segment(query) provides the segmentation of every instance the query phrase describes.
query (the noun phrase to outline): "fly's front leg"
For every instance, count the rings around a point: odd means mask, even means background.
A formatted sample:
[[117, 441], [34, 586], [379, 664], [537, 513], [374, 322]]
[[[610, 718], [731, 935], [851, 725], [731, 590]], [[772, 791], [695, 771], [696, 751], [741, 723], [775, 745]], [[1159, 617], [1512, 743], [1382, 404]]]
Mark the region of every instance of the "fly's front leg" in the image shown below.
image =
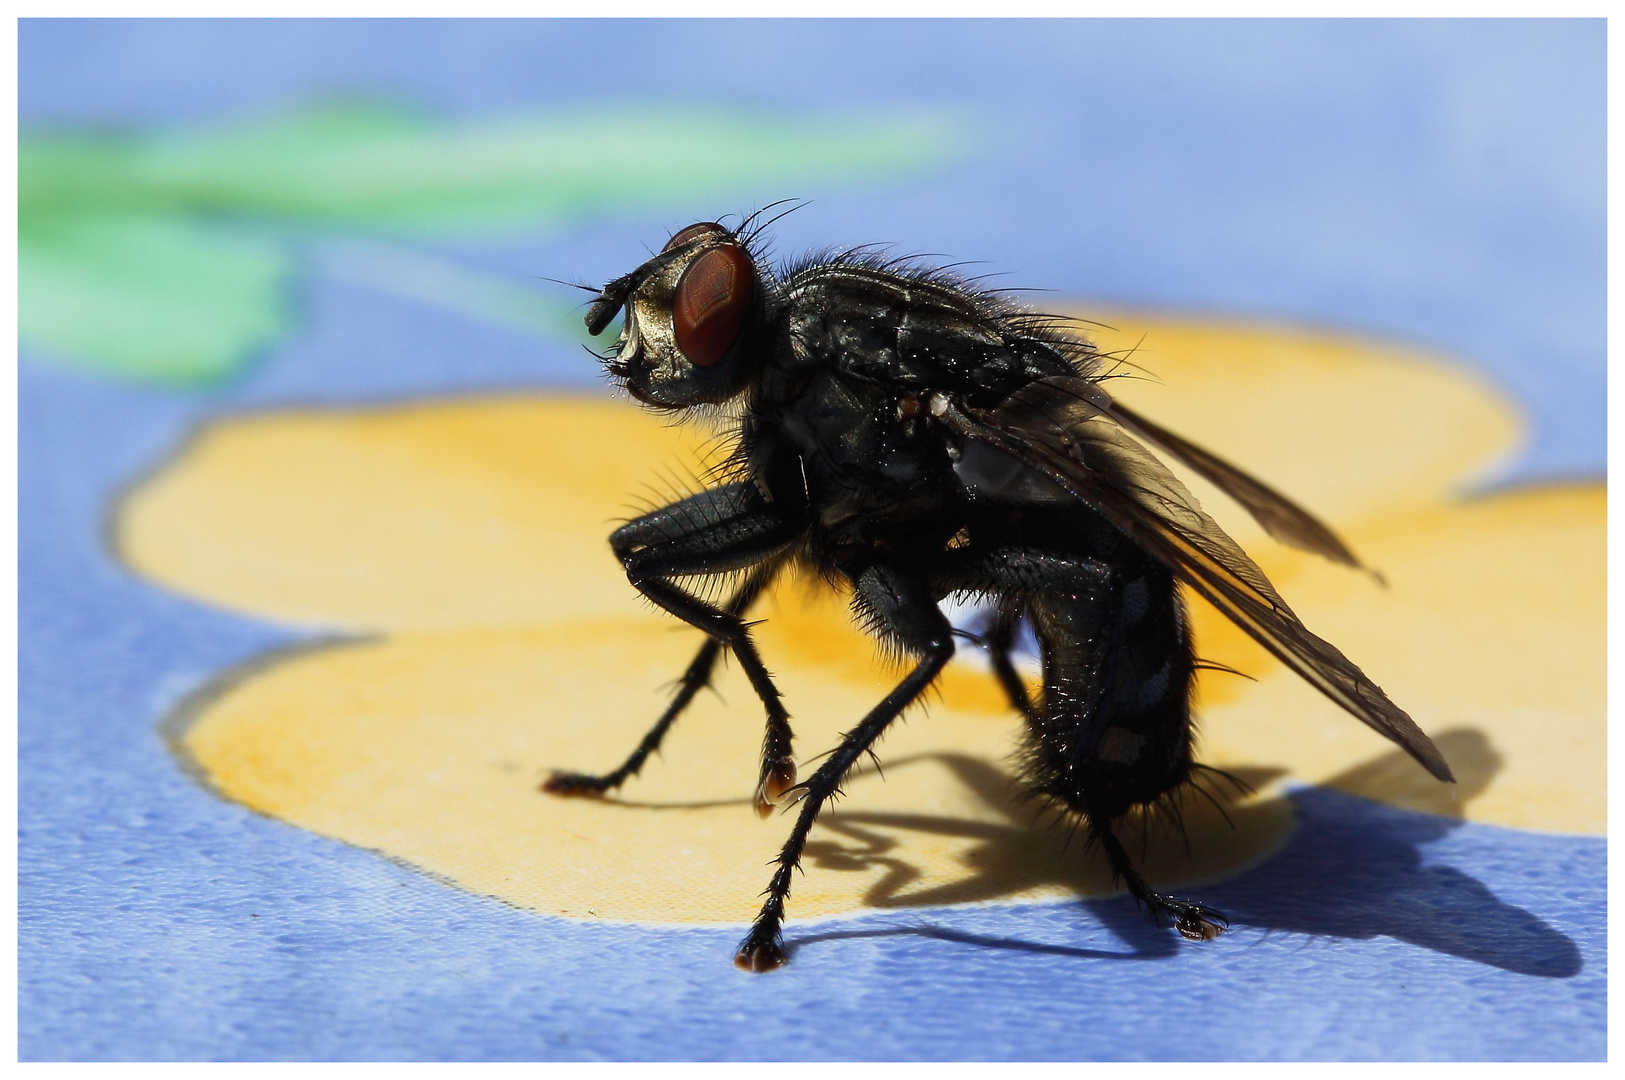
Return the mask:
[[633, 584], [649, 599], [664, 609], [705, 632], [735, 655], [767, 712], [761, 770], [755, 796], [756, 811], [764, 817], [768, 816], [779, 798], [795, 783], [796, 771], [792, 750], [792, 733], [780, 693], [762, 661], [746, 624], [738, 617], [713, 606], [659, 577], [642, 578], [629, 571]]
[[[710, 684], [711, 675], [722, 646], [715, 638], [708, 637], [679, 681], [677, 692], [665, 711], [622, 765], [609, 773], [591, 774], [556, 771], [541, 785], [541, 790], [555, 794], [599, 794], [617, 788], [629, 778], [638, 774], [649, 755], [657, 751], [667, 731], [700, 691]], [[730, 599], [724, 610], [736, 617], [742, 617], [775, 577], [779, 567], [776, 563], [754, 569]], [[787, 744], [789, 734], [786, 729], [783, 736]]]
[[920, 659], [914, 669], [843, 740], [810, 779], [796, 787], [801, 803], [795, 826], [775, 861], [778, 866], [766, 891], [767, 900], [735, 955], [736, 967], [762, 973], [785, 963], [781, 930], [786, 900], [811, 827], [824, 803], [835, 794], [848, 771], [896, 717], [928, 687], [954, 653], [951, 625], [942, 615], [924, 584], [890, 567], [874, 567], [861, 574], [856, 581], [856, 600], [875, 617], [886, 634]]
[[[706, 633], [710, 640], [695, 658], [672, 705], [621, 770], [583, 783], [570, 773], [551, 778], [547, 788], [565, 794], [606, 789], [596, 786], [598, 779], [619, 781], [635, 772], [708, 677], [720, 646], [732, 649], [765, 708], [768, 722], [756, 805], [765, 816], [776, 799], [796, 780], [788, 716], [779, 694], [757, 652], [742, 615], [780, 569], [784, 553], [800, 535], [801, 524], [778, 515], [751, 483], [738, 483], [702, 492], [629, 523], [611, 535], [611, 544], [635, 588], [659, 606]], [[719, 608], [672, 583], [671, 578], [722, 574], [747, 569], [752, 572], [725, 608]]]

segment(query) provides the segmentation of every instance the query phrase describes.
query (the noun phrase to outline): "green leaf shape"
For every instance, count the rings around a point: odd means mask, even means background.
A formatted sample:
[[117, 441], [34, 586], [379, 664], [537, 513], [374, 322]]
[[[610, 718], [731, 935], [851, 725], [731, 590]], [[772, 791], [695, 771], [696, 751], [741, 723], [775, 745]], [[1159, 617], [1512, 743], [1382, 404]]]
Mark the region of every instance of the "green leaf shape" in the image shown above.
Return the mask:
[[692, 201], [800, 193], [784, 186], [885, 177], [938, 160], [958, 141], [952, 120], [938, 113], [811, 117], [756, 111], [662, 107], [602, 108], [447, 125], [393, 107], [348, 104], [326, 106], [269, 119], [185, 132], [46, 132], [26, 134], [19, 142], [20, 325], [23, 341], [101, 371], [172, 385], [207, 383], [227, 376], [289, 328], [290, 308], [282, 298], [291, 270], [286, 244], [296, 237], [329, 234], [476, 240], [553, 227], [588, 215], [676, 207]]
[[210, 383], [277, 339], [289, 321], [284, 286], [292, 266], [281, 244], [211, 230], [178, 216], [101, 214], [31, 215], [19, 221], [19, 335], [25, 341], [39, 344], [70, 365], [161, 386], [190, 387]]

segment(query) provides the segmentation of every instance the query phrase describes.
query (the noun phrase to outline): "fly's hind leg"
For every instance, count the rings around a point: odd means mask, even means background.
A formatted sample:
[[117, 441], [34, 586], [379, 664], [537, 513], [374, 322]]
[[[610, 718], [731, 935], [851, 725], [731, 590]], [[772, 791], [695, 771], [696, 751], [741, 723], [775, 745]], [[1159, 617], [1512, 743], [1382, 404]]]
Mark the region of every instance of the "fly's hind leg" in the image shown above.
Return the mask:
[[1228, 921], [1220, 912], [1195, 902], [1153, 891], [1133, 866], [1125, 850], [1113, 831], [1109, 822], [1088, 816], [1090, 832], [1105, 852], [1115, 877], [1122, 880], [1136, 903], [1146, 908], [1154, 920], [1160, 923], [1163, 916], [1167, 916], [1179, 934], [1189, 940], [1210, 941], [1228, 929]]
[[920, 660], [907, 676], [850, 732], [812, 777], [792, 790], [800, 796], [800, 808], [794, 828], [775, 861], [777, 867], [766, 891], [767, 900], [735, 956], [736, 967], [759, 973], [781, 966], [786, 960], [781, 933], [785, 903], [811, 827], [824, 803], [838, 793], [844, 776], [889, 724], [930, 685], [955, 652], [951, 627], [922, 583], [888, 567], [873, 567], [859, 575], [855, 583], [857, 597], [887, 635]]
[[985, 639], [993, 674], [1015, 709], [1030, 720], [1035, 718], [1034, 705], [1024, 683], [1011, 658], [1017, 624], [1017, 613], [1009, 604], [1000, 603], [989, 626]]
[[[717, 639], [707, 639], [679, 681], [676, 693], [664, 712], [625, 761], [617, 769], [601, 774], [554, 771], [540, 786], [544, 792], [563, 795], [591, 795], [613, 790], [638, 773], [649, 756], [658, 750], [666, 733], [701, 690], [710, 685], [711, 676], [722, 647]], [[777, 566], [754, 570], [730, 598], [724, 610], [734, 617], [742, 617], [775, 576]], [[769, 763], [789, 757], [790, 731], [787, 722], [770, 713], [764, 753], [764, 779], [769, 773]], [[782, 783], [785, 788], [795, 781], [792, 760], [790, 778]]]
[[1021, 607], [1016, 598], [1039, 591], [1092, 592], [1104, 587], [1110, 577], [1110, 570], [1096, 560], [1015, 545], [969, 554], [940, 573], [934, 583], [944, 591], [963, 590], [999, 593], [1000, 599], [985, 636], [993, 674], [1015, 709], [1032, 722], [1038, 721], [1037, 708], [1011, 658]]
[[[1091, 600], [1099, 606], [1101, 649], [1122, 648], [1122, 637], [1145, 629], [1143, 610], [1119, 626], [1111, 568], [1092, 558], [1013, 545], [969, 556], [943, 574], [939, 585], [946, 589], [973, 589], [1003, 596], [987, 637], [995, 673], [1013, 702], [1035, 728], [1046, 731], [1045, 742], [1063, 744], [1086, 735], [1103, 693], [1099, 672], [1105, 658], [1072, 642], [1063, 650], [1051, 642], [1048, 681], [1057, 678], [1056, 668], [1065, 668], [1067, 685], [1046, 687], [1046, 699], [1055, 690], [1055, 700], [1033, 704], [1009, 659], [1015, 624], [1015, 597], [1044, 598], [1051, 604], [1071, 605]], [[1162, 894], [1150, 888], [1134, 866], [1112, 828], [1113, 817], [1125, 809], [1121, 796], [1112, 796], [1073, 759], [1051, 764], [1051, 791], [1087, 820], [1090, 833], [1106, 854], [1114, 876], [1124, 883], [1133, 898], [1159, 920], [1166, 916], [1181, 935], [1191, 940], [1211, 940], [1228, 927], [1225, 918], [1218, 912], [1194, 902]], [[1070, 727], [1061, 716], [1045, 716], [1045, 711], [1067, 705], [1085, 710]]]

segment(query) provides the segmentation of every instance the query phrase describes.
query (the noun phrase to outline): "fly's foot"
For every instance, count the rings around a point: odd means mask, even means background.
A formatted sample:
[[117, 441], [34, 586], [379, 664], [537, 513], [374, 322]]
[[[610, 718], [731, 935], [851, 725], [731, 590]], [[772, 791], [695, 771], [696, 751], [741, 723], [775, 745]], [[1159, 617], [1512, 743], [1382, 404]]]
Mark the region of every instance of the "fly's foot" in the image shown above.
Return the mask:
[[539, 790], [551, 794], [568, 796], [599, 795], [617, 785], [609, 779], [599, 776], [555, 770], [540, 786]]
[[754, 973], [763, 973], [784, 965], [787, 961], [780, 935], [776, 927], [769, 929], [754, 926], [752, 931], [741, 943], [734, 957], [735, 966], [742, 970]]
[[796, 784], [797, 770], [794, 760], [788, 757], [765, 761], [763, 776], [755, 795], [755, 806], [759, 815], [764, 818], [770, 816], [782, 798]]
[[1153, 916], [1165, 913], [1172, 918], [1174, 929], [1185, 939], [1195, 941], [1211, 941], [1228, 929], [1228, 920], [1220, 913], [1197, 903], [1171, 898], [1158, 898], [1152, 905]]

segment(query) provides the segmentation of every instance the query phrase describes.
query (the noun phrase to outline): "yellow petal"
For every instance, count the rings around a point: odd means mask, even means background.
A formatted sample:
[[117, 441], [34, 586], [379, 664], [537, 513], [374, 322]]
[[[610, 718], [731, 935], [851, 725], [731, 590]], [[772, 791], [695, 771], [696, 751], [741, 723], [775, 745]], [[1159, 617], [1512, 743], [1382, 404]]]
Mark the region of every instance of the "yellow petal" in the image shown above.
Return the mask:
[[708, 432], [697, 425], [670, 426], [623, 403], [561, 396], [455, 400], [370, 409], [296, 411], [218, 419], [182, 448], [174, 460], [128, 498], [118, 515], [117, 540], [128, 564], [149, 579], [232, 610], [299, 623], [359, 631], [486, 626], [646, 612], [609, 552], [606, 537], [615, 525], [667, 499], [699, 462]]
[[[473, 891], [545, 913], [644, 921], [742, 923], [752, 918], [790, 817], [759, 818], [752, 804], [762, 712], [736, 670], [718, 679], [722, 697], [702, 694], [640, 777], [616, 801], [544, 795], [537, 788], [551, 767], [607, 770], [636, 744], [664, 701], [659, 689], [688, 662], [697, 637], [649, 619], [576, 623], [560, 629], [406, 633], [389, 639], [299, 652], [207, 702], [183, 737], [185, 747], [215, 788], [246, 805], [314, 831], [400, 858]], [[1007, 711], [987, 713], [945, 704], [911, 712], [878, 746], [886, 773], [862, 770], [812, 834], [791, 907], [797, 919], [878, 907], [1073, 896], [1114, 890], [1103, 863], [1070, 839], [1070, 828], [1030, 827], [1036, 809], [1023, 804], [1005, 765], [1018, 723]], [[1185, 810], [1190, 849], [1165, 829], [1144, 866], [1152, 880], [1175, 885], [1222, 877], [1261, 860], [1284, 843], [1293, 817], [1287, 800], [1275, 798], [1230, 808], [1236, 828], [1198, 797]], [[790, 663], [780, 670], [806, 758], [827, 747], [890, 686], [884, 672], [869, 664], [865, 679], [833, 678], [827, 669]], [[763, 647], [782, 658], [781, 641], [767, 634]]]
[[[1454, 802], [1418, 769], [1396, 771], [1385, 787], [1370, 781], [1360, 793], [1396, 803], [1503, 825], [1601, 835], [1606, 832], [1605, 493], [1599, 484], [1527, 489], [1365, 522], [1349, 536], [1387, 571], [1390, 587], [1385, 590], [1309, 557], [1286, 556], [1268, 567], [1305, 623], [1351, 656], [1431, 733], [1457, 731], [1457, 752], [1441, 746], [1460, 780]], [[1197, 623], [1201, 651], [1267, 677], [1249, 692], [1206, 710], [1207, 745], [1216, 753], [1266, 745], [1302, 780], [1323, 782], [1388, 745], [1277, 666], [1247, 649], [1226, 652], [1220, 642], [1231, 637], [1216, 615], [1205, 614]]]

